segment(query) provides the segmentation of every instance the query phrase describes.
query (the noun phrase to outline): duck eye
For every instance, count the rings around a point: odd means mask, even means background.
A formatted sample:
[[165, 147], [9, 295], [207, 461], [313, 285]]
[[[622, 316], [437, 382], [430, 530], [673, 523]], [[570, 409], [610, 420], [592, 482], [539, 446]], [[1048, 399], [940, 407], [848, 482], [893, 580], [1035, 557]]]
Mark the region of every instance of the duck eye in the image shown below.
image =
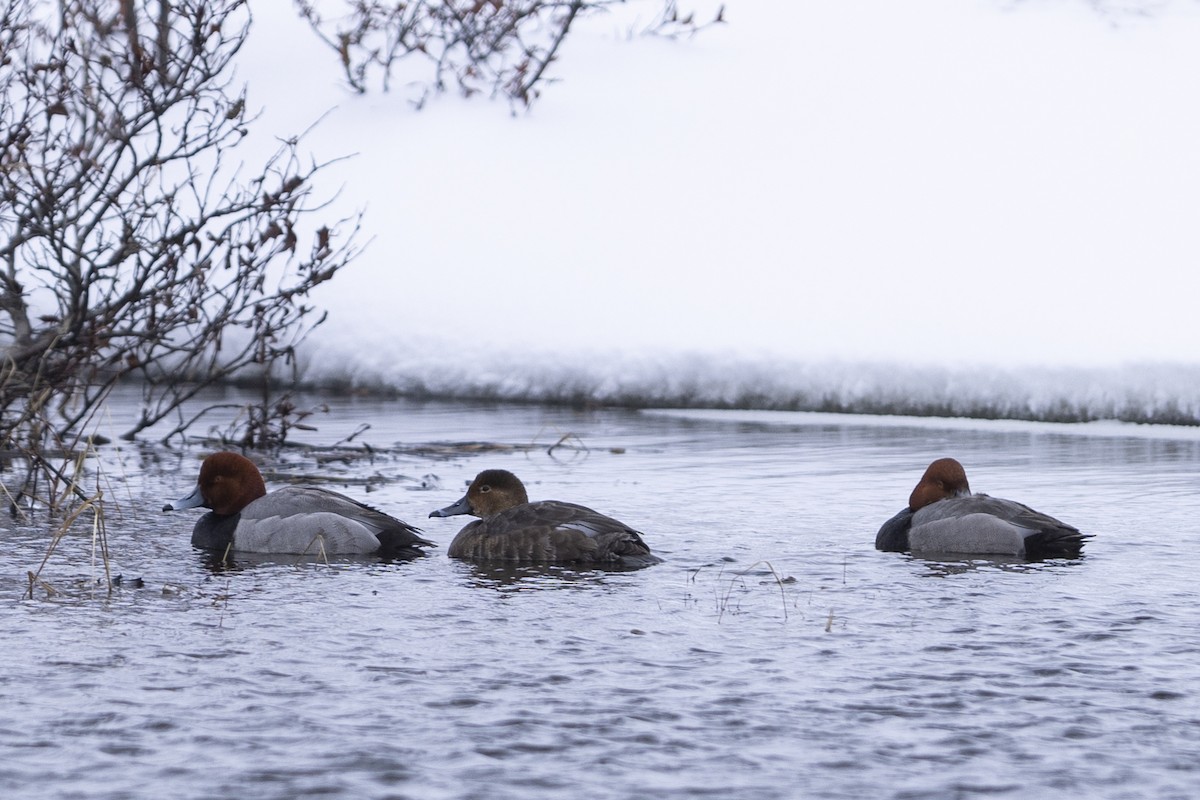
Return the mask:
[[491, 489], [490, 485], [484, 485], [480, 487], [480, 492], [483, 493], [487, 493], [491, 491]]

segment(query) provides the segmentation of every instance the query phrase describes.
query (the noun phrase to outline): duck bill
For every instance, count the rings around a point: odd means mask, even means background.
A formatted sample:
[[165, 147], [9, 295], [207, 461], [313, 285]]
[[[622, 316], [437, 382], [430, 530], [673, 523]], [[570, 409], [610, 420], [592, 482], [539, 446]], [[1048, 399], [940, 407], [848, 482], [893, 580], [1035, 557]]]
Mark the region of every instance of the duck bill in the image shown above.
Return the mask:
[[458, 515], [468, 515], [473, 513], [469, 504], [467, 496], [464, 495], [461, 499], [451, 505], [445, 507], [430, 513], [428, 517], [446, 517]]
[[198, 484], [189, 495], [163, 507], [163, 512], [177, 511], [192, 508], [204, 506], [204, 499], [201, 492], [200, 486]]

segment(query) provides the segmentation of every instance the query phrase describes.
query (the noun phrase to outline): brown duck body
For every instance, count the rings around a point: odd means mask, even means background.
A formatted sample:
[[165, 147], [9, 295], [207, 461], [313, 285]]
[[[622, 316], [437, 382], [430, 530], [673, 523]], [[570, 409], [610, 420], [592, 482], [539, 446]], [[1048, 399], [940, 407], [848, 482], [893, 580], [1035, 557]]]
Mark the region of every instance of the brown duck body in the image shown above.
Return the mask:
[[558, 501], [541, 501], [516, 506], [489, 517], [471, 522], [456, 535], [448, 551], [449, 557], [480, 561], [493, 561], [577, 563], [656, 563], [661, 560], [652, 555], [638, 532], [618, 521], [580, 505]]
[[590, 564], [635, 567], [660, 563], [661, 559], [651, 553], [640, 532], [617, 520], [578, 504], [553, 500], [529, 502], [523, 486], [514, 474], [501, 470], [488, 470], [478, 475], [465, 496], [455, 504], [434, 512], [430, 516], [475, 515], [481, 518], [464, 527], [453, 540], [448, 551], [449, 557], [482, 562]]

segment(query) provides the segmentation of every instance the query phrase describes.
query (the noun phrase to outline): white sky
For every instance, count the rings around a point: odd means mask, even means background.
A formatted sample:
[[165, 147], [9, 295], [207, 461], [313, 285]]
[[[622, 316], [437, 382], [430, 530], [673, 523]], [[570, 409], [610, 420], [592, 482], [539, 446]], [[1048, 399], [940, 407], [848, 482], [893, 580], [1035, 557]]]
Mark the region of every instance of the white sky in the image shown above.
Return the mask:
[[[330, 191], [342, 184], [346, 207], [366, 207], [370, 249], [317, 299], [334, 313], [320, 341], [344, 352], [419, 347], [451, 357], [466, 350], [733, 352], [904, 363], [1112, 365], [1148, 359], [1200, 363], [1197, 310], [1200, 269], [1200, 4], [1167, 0], [1150, 16], [1098, 13], [1083, 0], [726, 0], [728, 24], [683, 42], [626, 37], [627, 23], [595, 17], [569, 36], [552, 85], [531, 113], [512, 117], [503, 101], [439, 99], [417, 113], [400, 93], [356, 96], [341, 88], [335, 57], [280, 8], [257, 6], [257, 27], [241, 73], [250, 83], [251, 105], [266, 107], [260, 132], [293, 134], [336, 105], [308, 142], [319, 157], [359, 154], [330, 173]], [[658, 0], [633, 0], [634, 10], [647, 11]]]

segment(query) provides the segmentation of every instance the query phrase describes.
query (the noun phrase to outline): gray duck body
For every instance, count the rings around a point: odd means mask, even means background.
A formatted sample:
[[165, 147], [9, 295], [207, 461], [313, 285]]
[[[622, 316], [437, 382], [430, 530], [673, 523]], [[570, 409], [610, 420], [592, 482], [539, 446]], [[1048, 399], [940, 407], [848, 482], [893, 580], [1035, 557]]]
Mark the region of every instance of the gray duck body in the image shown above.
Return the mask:
[[1058, 557], [1078, 557], [1089, 534], [1018, 502], [971, 493], [963, 467], [955, 459], [943, 458], [932, 462], [910, 497], [909, 506], [884, 523], [876, 537], [876, 549], [891, 551], [910, 551], [914, 553], [946, 553], [1020, 556], [1031, 560]]
[[164, 511], [201, 507], [212, 509], [197, 521], [192, 534], [192, 545], [202, 549], [231, 552], [306, 555], [372, 554], [390, 557], [419, 556], [422, 548], [436, 545], [420, 536], [420, 530], [383, 512], [338, 493], [318, 487], [285, 487], [268, 494], [257, 466], [239, 454], [221, 451], [204, 459], [196, 486], [189, 495], [165, 506]]

